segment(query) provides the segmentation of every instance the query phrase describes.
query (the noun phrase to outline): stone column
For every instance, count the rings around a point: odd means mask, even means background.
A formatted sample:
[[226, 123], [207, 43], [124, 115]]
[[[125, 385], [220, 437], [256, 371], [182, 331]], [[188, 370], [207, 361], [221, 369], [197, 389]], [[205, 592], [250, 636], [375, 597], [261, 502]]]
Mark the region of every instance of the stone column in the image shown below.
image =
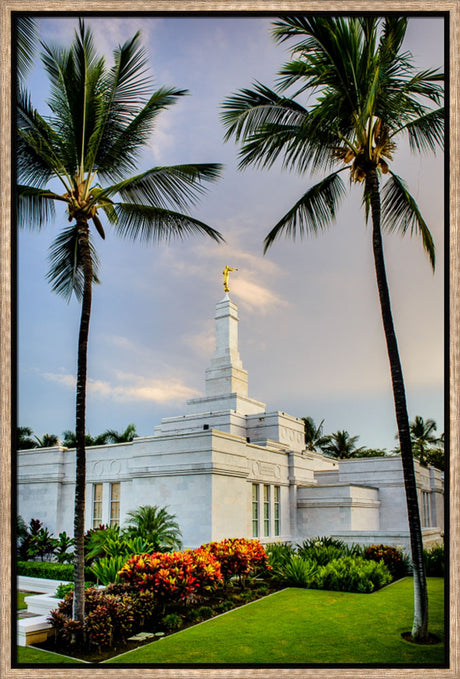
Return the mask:
[[238, 349], [238, 312], [237, 305], [230, 300], [227, 293], [224, 298], [216, 304], [216, 343], [214, 356], [211, 361], [211, 366], [206, 371], [206, 380], [205, 387], [207, 397], [234, 393], [247, 397], [248, 393], [248, 379], [247, 372], [243, 368]]

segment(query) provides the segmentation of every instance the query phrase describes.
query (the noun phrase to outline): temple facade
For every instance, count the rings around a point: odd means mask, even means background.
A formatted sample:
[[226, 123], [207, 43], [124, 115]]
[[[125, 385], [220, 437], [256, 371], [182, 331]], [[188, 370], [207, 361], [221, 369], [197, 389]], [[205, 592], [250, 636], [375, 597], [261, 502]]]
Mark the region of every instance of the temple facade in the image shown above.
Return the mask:
[[[86, 528], [119, 523], [123, 525], [127, 513], [142, 505], [164, 506], [177, 517], [185, 547], [195, 547], [205, 542], [230, 537], [257, 537], [263, 542], [300, 542], [309, 537], [334, 536], [349, 542], [394, 544], [409, 549], [409, 534], [401, 457], [397, 456], [355, 459], [339, 461], [305, 449], [303, 420], [279, 411], [267, 412], [265, 404], [248, 396], [248, 373], [243, 367], [238, 348], [238, 309], [226, 290], [224, 298], [216, 305], [216, 339], [215, 352], [205, 376], [205, 396], [187, 401], [185, 414], [162, 420], [151, 436], [137, 438], [131, 443], [87, 447]], [[18, 512], [26, 522], [38, 517], [56, 536], [61, 530], [73, 535], [75, 451], [61, 447], [19, 451], [17, 460]], [[437, 469], [423, 467], [415, 461], [424, 542], [427, 547], [443, 539], [443, 476]]]

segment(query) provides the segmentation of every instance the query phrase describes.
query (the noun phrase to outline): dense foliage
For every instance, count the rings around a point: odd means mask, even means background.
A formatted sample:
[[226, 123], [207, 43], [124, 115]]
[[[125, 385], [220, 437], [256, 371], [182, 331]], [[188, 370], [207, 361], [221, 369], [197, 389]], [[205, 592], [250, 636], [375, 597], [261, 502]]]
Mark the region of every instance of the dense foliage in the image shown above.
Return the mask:
[[207, 551], [202, 548], [180, 552], [144, 554], [131, 557], [119, 572], [121, 579], [132, 587], [137, 587], [140, 591], [151, 590], [159, 601], [184, 601], [192, 597], [198, 597], [215, 587], [222, 581], [221, 571], [219, 562]]
[[268, 566], [267, 556], [264, 548], [259, 541], [255, 539], [251, 540], [240, 538], [223, 539], [218, 542], [210, 542], [202, 545], [201, 548], [214, 556], [220, 564], [222, 574], [225, 584], [234, 576], [242, 577], [266, 570]]

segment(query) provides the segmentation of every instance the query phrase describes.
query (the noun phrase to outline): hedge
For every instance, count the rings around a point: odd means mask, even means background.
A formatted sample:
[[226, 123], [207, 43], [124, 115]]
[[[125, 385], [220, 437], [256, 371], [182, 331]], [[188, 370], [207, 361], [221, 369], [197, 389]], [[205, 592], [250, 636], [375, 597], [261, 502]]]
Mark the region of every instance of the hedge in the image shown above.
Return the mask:
[[[73, 564], [63, 564], [55, 562], [51, 562], [17, 561], [17, 575], [47, 579], [73, 582], [74, 574], [74, 568]], [[88, 568], [85, 568], [85, 580], [93, 582], [97, 582], [94, 575]]]

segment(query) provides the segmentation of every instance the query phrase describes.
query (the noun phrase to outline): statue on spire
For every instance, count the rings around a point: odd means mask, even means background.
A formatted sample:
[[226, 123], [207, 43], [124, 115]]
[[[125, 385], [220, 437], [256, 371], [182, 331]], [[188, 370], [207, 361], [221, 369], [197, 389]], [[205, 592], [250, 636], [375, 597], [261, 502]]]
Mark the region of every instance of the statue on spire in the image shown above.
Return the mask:
[[229, 291], [228, 283], [229, 279], [229, 274], [231, 271], [235, 271], [239, 270], [236, 268], [232, 268], [227, 265], [226, 265], [223, 271], [224, 281], [223, 286], [224, 284], [224, 290], [227, 294]]

